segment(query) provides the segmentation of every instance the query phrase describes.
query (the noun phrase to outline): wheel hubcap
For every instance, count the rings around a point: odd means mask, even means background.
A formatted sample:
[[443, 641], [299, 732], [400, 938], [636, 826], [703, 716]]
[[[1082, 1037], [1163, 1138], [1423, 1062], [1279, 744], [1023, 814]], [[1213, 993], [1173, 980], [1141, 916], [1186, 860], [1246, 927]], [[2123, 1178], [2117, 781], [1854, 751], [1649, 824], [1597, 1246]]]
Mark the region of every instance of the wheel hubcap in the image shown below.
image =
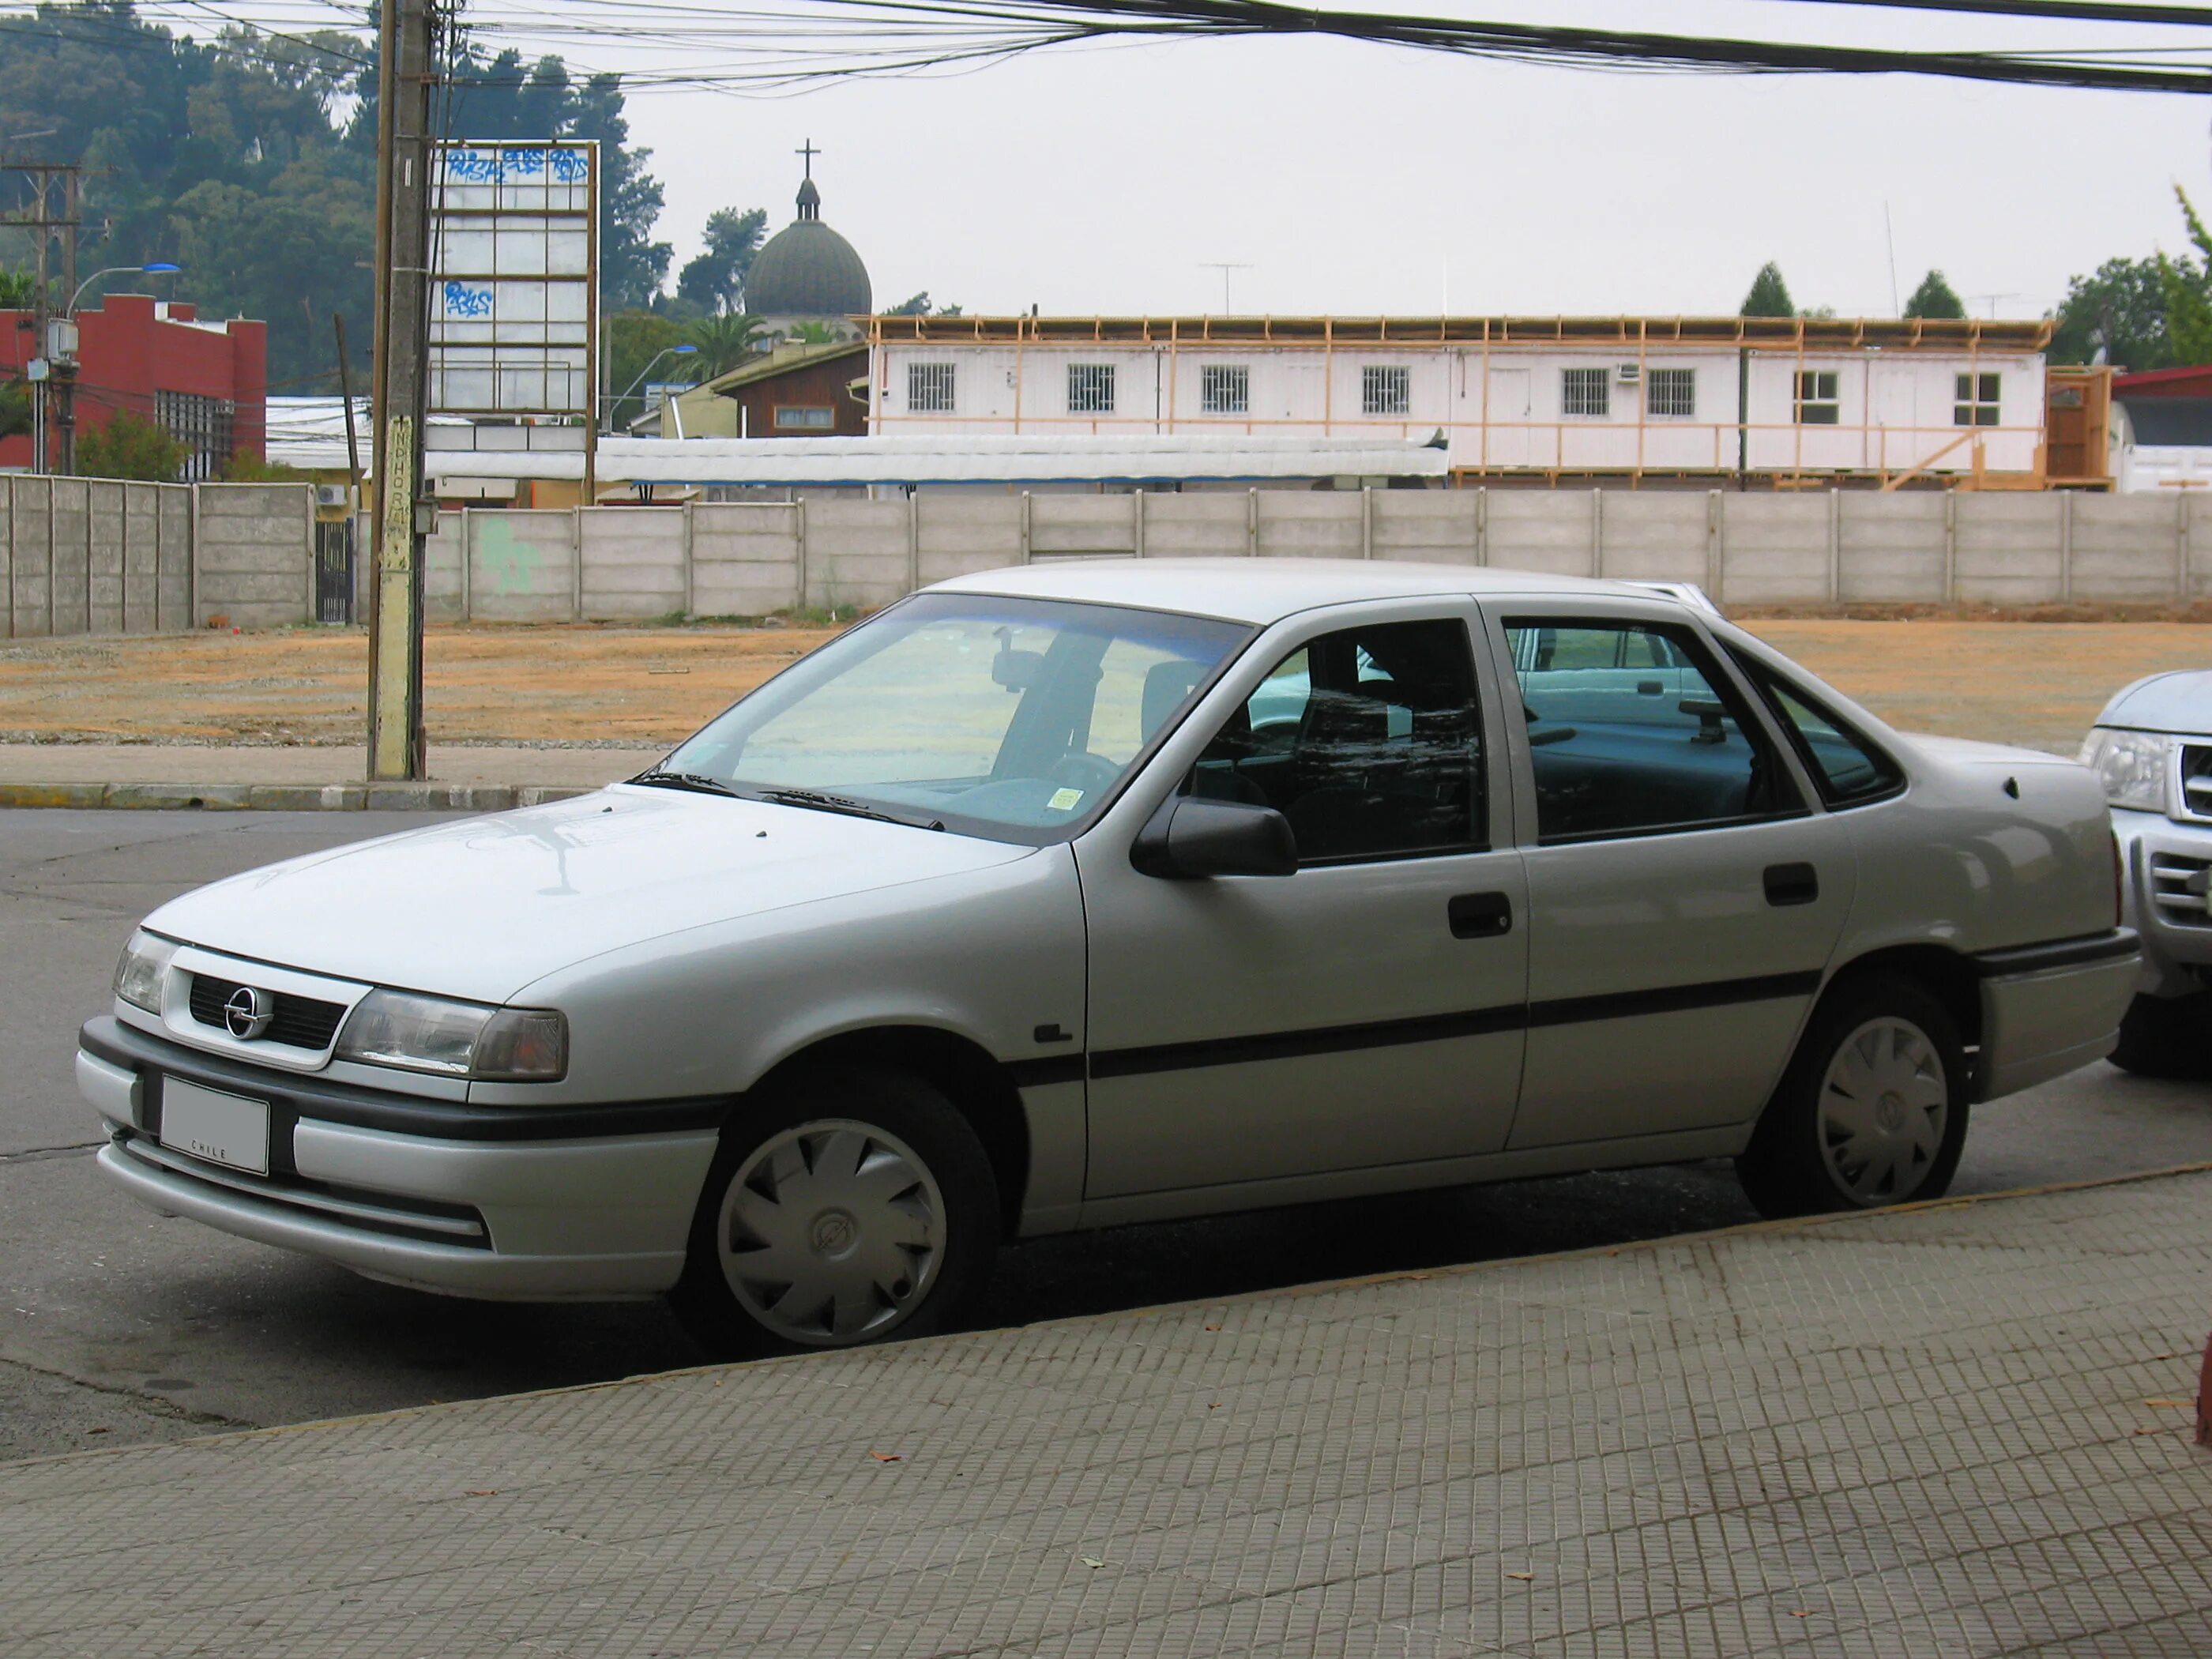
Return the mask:
[[1866, 1023], [1845, 1038], [1832, 1057], [1821, 1085], [1819, 1116], [1822, 1152], [1838, 1187], [1857, 1204], [1873, 1206], [1909, 1199], [1926, 1182], [1942, 1145], [1948, 1114], [1948, 1085], [1940, 1055], [1924, 1032], [1909, 1021], [1892, 1015]]
[[805, 1123], [772, 1137], [746, 1159], [724, 1194], [717, 1234], [721, 1270], [732, 1294], [755, 1319], [783, 1339], [812, 1346], [840, 1346], [881, 1336], [908, 1317], [923, 1303], [940, 1266], [945, 1236], [943, 1196], [927, 1165], [908, 1146], [878, 1127], [847, 1119]]

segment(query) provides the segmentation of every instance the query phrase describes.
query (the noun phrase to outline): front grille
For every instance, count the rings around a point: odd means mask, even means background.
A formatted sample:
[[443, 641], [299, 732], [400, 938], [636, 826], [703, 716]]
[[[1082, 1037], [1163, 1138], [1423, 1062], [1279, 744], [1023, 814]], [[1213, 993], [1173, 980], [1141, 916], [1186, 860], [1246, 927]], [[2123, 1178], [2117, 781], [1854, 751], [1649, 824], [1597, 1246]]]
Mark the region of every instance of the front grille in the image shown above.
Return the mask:
[[2182, 811], [2185, 816], [2212, 820], [2212, 745], [2184, 745], [2181, 751]]
[[[274, 1018], [260, 1040], [318, 1052], [330, 1046], [347, 1011], [344, 1005], [277, 992]], [[195, 1022], [218, 1030], [227, 1030], [223, 1005], [242, 986], [237, 981], [196, 973], [192, 977], [188, 1009]]]
[[2212, 924], [2212, 861], [2163, 852], [2152, 852], [2148, 860], [2151, 894], [2163, 921], [2195, 927]]

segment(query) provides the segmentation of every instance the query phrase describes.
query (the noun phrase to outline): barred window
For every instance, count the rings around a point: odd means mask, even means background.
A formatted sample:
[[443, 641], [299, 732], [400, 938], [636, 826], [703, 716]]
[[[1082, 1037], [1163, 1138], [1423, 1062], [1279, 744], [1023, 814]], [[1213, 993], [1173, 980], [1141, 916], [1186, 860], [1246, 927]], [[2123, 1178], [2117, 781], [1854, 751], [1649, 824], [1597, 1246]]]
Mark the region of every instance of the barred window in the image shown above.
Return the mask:
[[1649, 371], [1646, 377], [1646, 414], [1653, 417], [1688, 417], [1695, 416], [1695, 368], [1656, 368]]
[[908, 410], [912, 413], [951, 413], [955, 410], [956, 386], [956, 365], [950, 362], [911, 362], [908, 369]]
[[1208, 364], [1200, 366], [1200, 412], [1211, 415], [1243, 415], [1249, 412], [1249, 370], [1246, 365]]
[[1799, 371], [1795, 376], [1795, 418], [1796, 424], [1839, 424], [1838, 374], [1833, 371]]
[[1994, 373], [1978, 374], [1960, 374], [1955, 376], [1954, 424], [1960, 426], [1997, 426], [2001, 398], [2001, 374]]
[[155, 421], [186, 451], [180, 476], [184, 482], [206, 480], [217, 477], [232, 456], [234, 404], [230, 401], [195, 394], [155, 391], [154, 411]]
[[1406, 366], [1365, 366], [1362, 371], [1362, 413], [1368, 416], [1405, 416], [1410, 411], [1410, 371]]
[[1115, 367], [1111, 364], [1076, 364], [1067, 365], [1067, 410], [1071, 415], [1113, 413], [1115, 401]]
[[775, 405], [773, 413], [773, 425], [778, 430], [827, 431], [834, 429], [835, 412], [831, 407], [814, 406]]
[[1602, 368], [1569, 368], [1562, 370], [1562, 412], [1567, 417], [1603, 417], [1609, 414], [1609, 371]]

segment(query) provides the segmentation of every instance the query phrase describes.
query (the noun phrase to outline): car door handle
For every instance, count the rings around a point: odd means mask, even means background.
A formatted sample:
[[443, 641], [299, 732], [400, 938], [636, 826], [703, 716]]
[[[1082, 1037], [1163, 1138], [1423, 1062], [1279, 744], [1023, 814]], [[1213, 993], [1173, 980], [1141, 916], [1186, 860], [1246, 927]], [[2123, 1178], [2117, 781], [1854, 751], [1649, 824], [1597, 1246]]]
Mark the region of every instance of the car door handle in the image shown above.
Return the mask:
[[1820, 890], [1817, 872], [1813, 864], [1799, 862], [1769, 866], [1764, 872], [1764, 890], [1768, 904], [1779, 908], [1809, 904], [1817, 902]]
[[1458, 939], [1478, 939], [1504, 935], [1511, 931], [1512, 917], [1509, 896], [1500, 891], [1455, 896], [1448, 902], [1448, 920], [1452, 935]]

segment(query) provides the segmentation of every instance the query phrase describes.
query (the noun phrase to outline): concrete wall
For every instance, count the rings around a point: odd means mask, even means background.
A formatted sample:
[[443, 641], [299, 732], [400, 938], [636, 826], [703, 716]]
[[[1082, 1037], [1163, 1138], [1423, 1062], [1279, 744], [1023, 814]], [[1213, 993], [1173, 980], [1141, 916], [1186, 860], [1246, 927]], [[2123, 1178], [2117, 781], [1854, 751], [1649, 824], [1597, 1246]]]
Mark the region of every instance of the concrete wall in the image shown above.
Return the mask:
[[0, 475], [0, 638], [175, 631], [193, 627], [193, 490], [188, 487], [23, 475]]
[[[920, 586], [971, 571], [1068, 558], [1212, 556], [1405, 560], [1571, 575], [1698, 582], [1725, 604], [2169, 602], [2212, 597], [2212, 497], [2149, 498], [2055, 493], [1391, 490], [1316, 492], [1261, 490], [1158, 495], [941, 495], [889, 501], [817, 497], [793, 503], [523, 512], [485, 508], [446, 517], [432, 549], [429, 589], [434, 618], [645, 620], [673, 614], [754, 617], [791, 608], [878, 607]], [[465, 537], [471, 550], [465, 594], [459, 552]]]
[[227, 617], [234, 627], [263, 628], [306, 623], [314, 614], [313, 488], [301, 484], [205, 483], [191, 486], [193, 595], [191, 626], [204, 626], [211, 617]]
[[[434, 621], [648, 621], [672, 616], [756, 617], [788, 609], [878, 607], [922, 586], [975, 570], [1077, 557], [1364, 557], [1701, 584], [1725, 605], [1856, 603], [2163, 603], [2212, 598], [2212, 495], [2136, 496], [2021, 492], [1535, 491], [1502, 489], [1307, 492], [1264, 489], [1162, 495], [945, 494], [886, 501], [818, 497], [787, 503], [446, 513], [427, 549], [427, 612]], [[167, 486], [0, 476], [0, 636], [175, 631], [222, 615], [246, 628], [304, 623], [313, 609], [312, 505], [307, 489], [290, 485]], [[364, 526], [362, 591], [366, 602], [369, 538]]]

